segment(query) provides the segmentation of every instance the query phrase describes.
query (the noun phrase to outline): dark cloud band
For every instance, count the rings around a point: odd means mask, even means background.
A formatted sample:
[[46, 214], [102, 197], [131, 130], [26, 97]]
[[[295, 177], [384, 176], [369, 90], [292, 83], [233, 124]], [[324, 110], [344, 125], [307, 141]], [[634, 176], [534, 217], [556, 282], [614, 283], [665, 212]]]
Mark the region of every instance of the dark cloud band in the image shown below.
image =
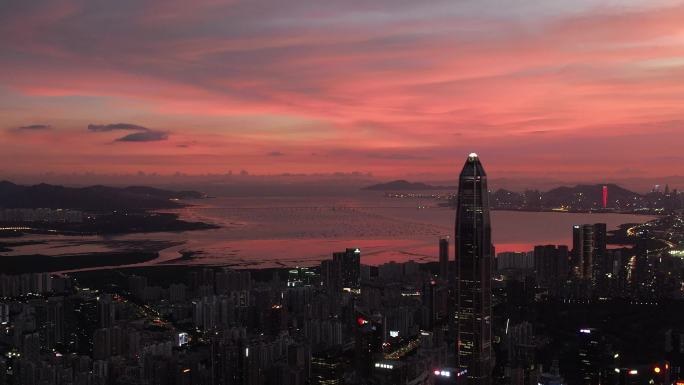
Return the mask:
[[34, 125], [29, 125], [17, 127], [15, 130], [20, 131], [37, 131], [48, 130], [52, 128], [50, 125], [38, 124], [32, 124]]
[[168, 135], [166, 132], [158, 131], [147, 131], [134, 133], [129, 134], [115, 140], [115, 141], [120, 142], [143, 142], [162, 141], [168, 139]]
[[105, 132], [121, 130], [134, 131], [151, 131], [149, 128], [133, 124], [125, 123], [118, 123], [114, 124], [105, 124], [107, 125], [89, 124], [88, 127], [88, 131], [99, 132]]

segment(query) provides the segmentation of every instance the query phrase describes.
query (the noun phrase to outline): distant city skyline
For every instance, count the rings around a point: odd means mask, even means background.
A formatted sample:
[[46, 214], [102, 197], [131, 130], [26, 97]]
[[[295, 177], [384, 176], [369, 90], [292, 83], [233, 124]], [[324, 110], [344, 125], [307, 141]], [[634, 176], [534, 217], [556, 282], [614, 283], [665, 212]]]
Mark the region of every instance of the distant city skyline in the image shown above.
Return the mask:
[[[399, 179], [455, 188], [452, 176], [459, 171], [456, 166], [449, 175], [443, 178], [429, 173], [406, 176], [387, 177], [364, 172], [300, 174], [293, 173], [273, 174], [256, 174], [240, 175], [241, 170], [223, 173], [190, 174], [180, 173], [165, 174], [153, 172], [148, 173], [142, 172], [115, 174], [89, 172], [20, 174], [13, 172], [0, 172], [0, 180], [6, 180], [17, 184], [30, 185], [43, 183], [72, 186], [106, 185], [115, 186], [143, 185], [178, 188], [190, 188], [214, 195], [221, 195], [226, 192], [234, 195], [237, 191], [246, 194], [256, 193], [263, 190], [264, 186], [269, 186], [269, 193], [291, 193], [295, 191], [302, 193], [311, 190], [309, 186], [318, 186], [315, 191], [309, 191], [315, 195], [325, 191], [341, 193], [353, 193], [372, 184], [395, 181]], [[663, 191], [667, 185], [671, 189], [684, 190], [684, 176], [648, 177], [618, 177], [602, 179], [598, 176], [585, 175], [585, 178], [567, 179], [536, 177], [513, 177], [509, 175], [489, 177], [489, 187], [491, 191], [503, 189], [521, 192], [532, 188], [543, 192], [562, 186], [615, 184], [638, 193], [647, 193], [656, 188]], [[278, 187], [285, 187], [288, 191], [283, 191]]]
[[296, 0], [285, 3], [270, 0], [218, 2], [196, 1], [190, 9], [180, 2], [156, 1], [141, 3], [13, 2], [0, 5], [0, 114], [0, 174], [83, 173], [172, 173], [200, 174], [247, 170], [253, 174], [361, 172], [384, 178], [420, 176], [427, 172], [430, 179], [448, 179], [458, 168], [447, 160], [474, 151], [487, 158], [490, 176], [571, 180], [660, 177], [684, 174], [681, 97], [684, 90], [683, 7], [682, 1], [594, 1], [554, 2], [520, 1], [513, 5], [500, 1], [431, 2], [381, 1], [370, 4], [341, 1], [312, 2]]

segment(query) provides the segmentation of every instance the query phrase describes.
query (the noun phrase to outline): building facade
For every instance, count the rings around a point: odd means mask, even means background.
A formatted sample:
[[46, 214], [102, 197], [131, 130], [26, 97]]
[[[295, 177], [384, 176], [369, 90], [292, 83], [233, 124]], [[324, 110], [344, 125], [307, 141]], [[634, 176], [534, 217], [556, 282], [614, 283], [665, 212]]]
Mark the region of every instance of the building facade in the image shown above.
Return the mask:
[[492, 343], [491, 278], [492, 250], [490, 217], [486, 174], [477, 154], [469, 154], [460, 175], [457, 202], [457, 211], [455, 225], [455, 241], [457, 275], [456, 292], [457, 356], [456, 363], [458, 368], [467, 370], [469, 384], [490, 384], [493, 354]]

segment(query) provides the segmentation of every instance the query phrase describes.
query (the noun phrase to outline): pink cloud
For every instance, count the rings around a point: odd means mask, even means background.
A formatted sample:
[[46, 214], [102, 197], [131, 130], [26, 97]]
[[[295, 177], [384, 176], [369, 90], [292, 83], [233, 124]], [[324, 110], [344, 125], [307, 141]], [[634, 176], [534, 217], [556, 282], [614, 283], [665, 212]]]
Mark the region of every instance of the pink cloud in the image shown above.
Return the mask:
[[[647, 160], [669, 165], [668, 174], [684, 172], [657, 155], [675, 156], [684, 143], [681, 133], [681, 96], [684, 91], [684, 6], [666, 6], [632, 9], [548, 9], [548, 14], [525, 18], [503, 11], [491, 14], [439, 2], [434, 9], [409, 2], [369, 4], [357, 10], [343, 2], [332, 2], [310, 9], [296, 0], [289, 7], [264, 0], [256, 2], [209, 2], [188, 10], [179, 2], [148, 2], [143, 13], [133, 5], [121, 6], [66, 3], [45, 8], [24, 5], [0, 18], [0, 33], [11, 37], [0, 42], [0, 79], [6, 98], [29, 95], [32, 104], [12, 116], [14, 126], [30, 125], [36, 111], [60, 99], [60, 115], [85, 125], [93, 118], [82, 111], [78, 98], [101, 99], [102, 121], [122, 121], [137, 117], [132, 123], [167, 127], [174, 134], [141, 148], [111, 145], [110, 140], [84, 135], [78, 125], [31, 137], [11, 138], [18, 145], [1, 156], [25, 157], [40, 152], [26, 171], [37, 168], [139, 169], [143, 165], [148, 171], [180, 170], [193, 173], [224, 170], [227, 163], [264, 172], [370, 171], [380, 175], [400, 175], [428, 170], [451, 175], [459, 157], [475, 148], [487, 155], [493, 172], [515, 169], [525, 173], [610, 173]], [[276, 162], [264, 155], [275, 151], [287, 154]], [[66, 144], [58, 149], [46, 148], [58, 137]], [[348, 156], [322, 156], [311, 162], [311, 152]], [[96, 152], [118, 160], [114, 162], [99, 161]]]

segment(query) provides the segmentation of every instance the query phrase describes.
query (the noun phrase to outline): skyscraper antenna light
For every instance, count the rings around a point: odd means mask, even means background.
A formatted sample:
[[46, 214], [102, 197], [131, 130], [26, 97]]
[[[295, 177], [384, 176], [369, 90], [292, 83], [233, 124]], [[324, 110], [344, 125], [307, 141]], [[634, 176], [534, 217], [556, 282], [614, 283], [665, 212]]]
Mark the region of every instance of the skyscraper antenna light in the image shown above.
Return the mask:
[[468, 155], [468, 158], [472, 160], [476, 158], [478, 158], [478, 157], [477, 153], [473, 152]]

